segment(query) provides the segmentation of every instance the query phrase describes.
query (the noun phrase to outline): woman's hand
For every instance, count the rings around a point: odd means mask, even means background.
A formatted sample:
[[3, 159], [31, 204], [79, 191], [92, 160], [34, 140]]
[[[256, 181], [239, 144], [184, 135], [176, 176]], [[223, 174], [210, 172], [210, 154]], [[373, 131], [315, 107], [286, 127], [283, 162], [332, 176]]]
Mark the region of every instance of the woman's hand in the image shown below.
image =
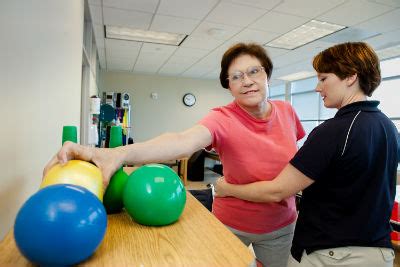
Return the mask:
[[219, 178], [218, 178], [214, 186], [215, 187], [214, 191], [215, 193], [215, 197], [225, 197], [229, 196], [228, 194], [229, 182], [228, 184], [223, 176]]
[[70, 142], [65, 142], [63, 146], [60, 150], [50, 161], [44, 169], [43, 173], [43, 177], [52, 167], [58, 163], [62, 165], [68, 161], [74, 159], [87, 161], [92, 162], [99, 168], [102, 173], [103, 177], [103, 183], [105, 187], [107, 186], [111, 177], [120, 167], [123, 163], [123, 154], [116, 148], [111, 149], [103, 148], [98, 148], [88, 147], [77, 144]]

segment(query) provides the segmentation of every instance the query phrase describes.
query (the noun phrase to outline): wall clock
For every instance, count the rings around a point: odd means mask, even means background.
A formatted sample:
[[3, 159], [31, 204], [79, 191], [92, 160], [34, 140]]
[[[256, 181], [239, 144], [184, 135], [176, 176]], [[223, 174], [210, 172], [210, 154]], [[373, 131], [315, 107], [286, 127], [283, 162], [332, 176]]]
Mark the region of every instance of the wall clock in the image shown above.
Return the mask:
[[194, 105], [196, 101], [196, 100], [195, 96], [191, 93], [186, 93], [183, 97], [183, 102], [186, 106], [190, 107]]

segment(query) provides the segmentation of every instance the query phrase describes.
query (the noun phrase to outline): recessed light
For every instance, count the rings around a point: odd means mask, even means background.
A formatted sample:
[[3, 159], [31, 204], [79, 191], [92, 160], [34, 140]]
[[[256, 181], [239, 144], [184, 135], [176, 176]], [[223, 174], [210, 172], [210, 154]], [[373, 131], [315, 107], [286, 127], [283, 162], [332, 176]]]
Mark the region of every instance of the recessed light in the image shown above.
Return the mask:
[[179, 46], [182, 42], [187, 36], [186, 34], [181, 34], [162, 32], [150, 31], [141, 29], [137, 29], [124, 27], [105, 25], [105, 34], [106, 38], [115, 39], [134, 41], [143, 42], [153, 43], [164, 44]]
[[266, 46], [291, 50], [321, 38], [328, 35], [346, 28], [346, 26], [320, 21], [315, 20], [311, 20], [295, 29], [263, 45]]

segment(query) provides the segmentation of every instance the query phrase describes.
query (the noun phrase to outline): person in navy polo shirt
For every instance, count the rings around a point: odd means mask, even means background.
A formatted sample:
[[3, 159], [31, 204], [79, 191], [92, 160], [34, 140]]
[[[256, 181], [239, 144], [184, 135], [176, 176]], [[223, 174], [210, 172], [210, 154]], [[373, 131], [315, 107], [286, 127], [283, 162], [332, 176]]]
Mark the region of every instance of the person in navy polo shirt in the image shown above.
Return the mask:
[[[223, 177], [216, 184], [216, 197], [233, 197], [256, 202], [275, 202], [279, 204], [284, 199], [302, 190], [302, 197], [288, 266], [353, 266], [366, 267], [393, 266], [394, 254], [390, 239], [391, 227], [389, 221], [394, 200], [398, 157], [397, 131], [393, 123], [378, 109], [379, 101], [367, 101], [367, 96], [371, 96], [380, 83], [381, 77], [378, 57], [370, 46], [361, 42], [355, 42], [335, 45], [319, 53], [313, 60], [313, 67], [317, 72], [319, 81], [316, 88], [323, 100], [326, 108], [338, 108], [336, 115], [315, 128], [309, 135], [308, 139], [276, 179], [240, 185], [228, 184]], [[268, 156], [268, 151], [260, 152]]]

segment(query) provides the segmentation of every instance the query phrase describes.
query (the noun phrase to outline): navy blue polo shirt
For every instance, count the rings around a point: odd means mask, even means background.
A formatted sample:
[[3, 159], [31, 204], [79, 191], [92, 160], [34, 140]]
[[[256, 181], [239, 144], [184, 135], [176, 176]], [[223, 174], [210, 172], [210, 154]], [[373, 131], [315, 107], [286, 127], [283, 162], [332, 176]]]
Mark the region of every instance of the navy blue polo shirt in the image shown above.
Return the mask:
[[379, 101], [362, 101], [350, 104], [338, 110], [334, 118], [328, 120], [314, 129], [302, 147], [290, 162], [296, 168], [315, 182], [303, 191], [291, 252], [293, 257], [300, 262], [301, 256], [304, 250], [308, 254], [321, 249], [349, 246], [380, 247], [392, 247], [390, 238], [391, 228], [389, 222], [395, 195], [395, 187], [398, 158], [397, 151], [397, 131], [394, 124], [377, 108]]

